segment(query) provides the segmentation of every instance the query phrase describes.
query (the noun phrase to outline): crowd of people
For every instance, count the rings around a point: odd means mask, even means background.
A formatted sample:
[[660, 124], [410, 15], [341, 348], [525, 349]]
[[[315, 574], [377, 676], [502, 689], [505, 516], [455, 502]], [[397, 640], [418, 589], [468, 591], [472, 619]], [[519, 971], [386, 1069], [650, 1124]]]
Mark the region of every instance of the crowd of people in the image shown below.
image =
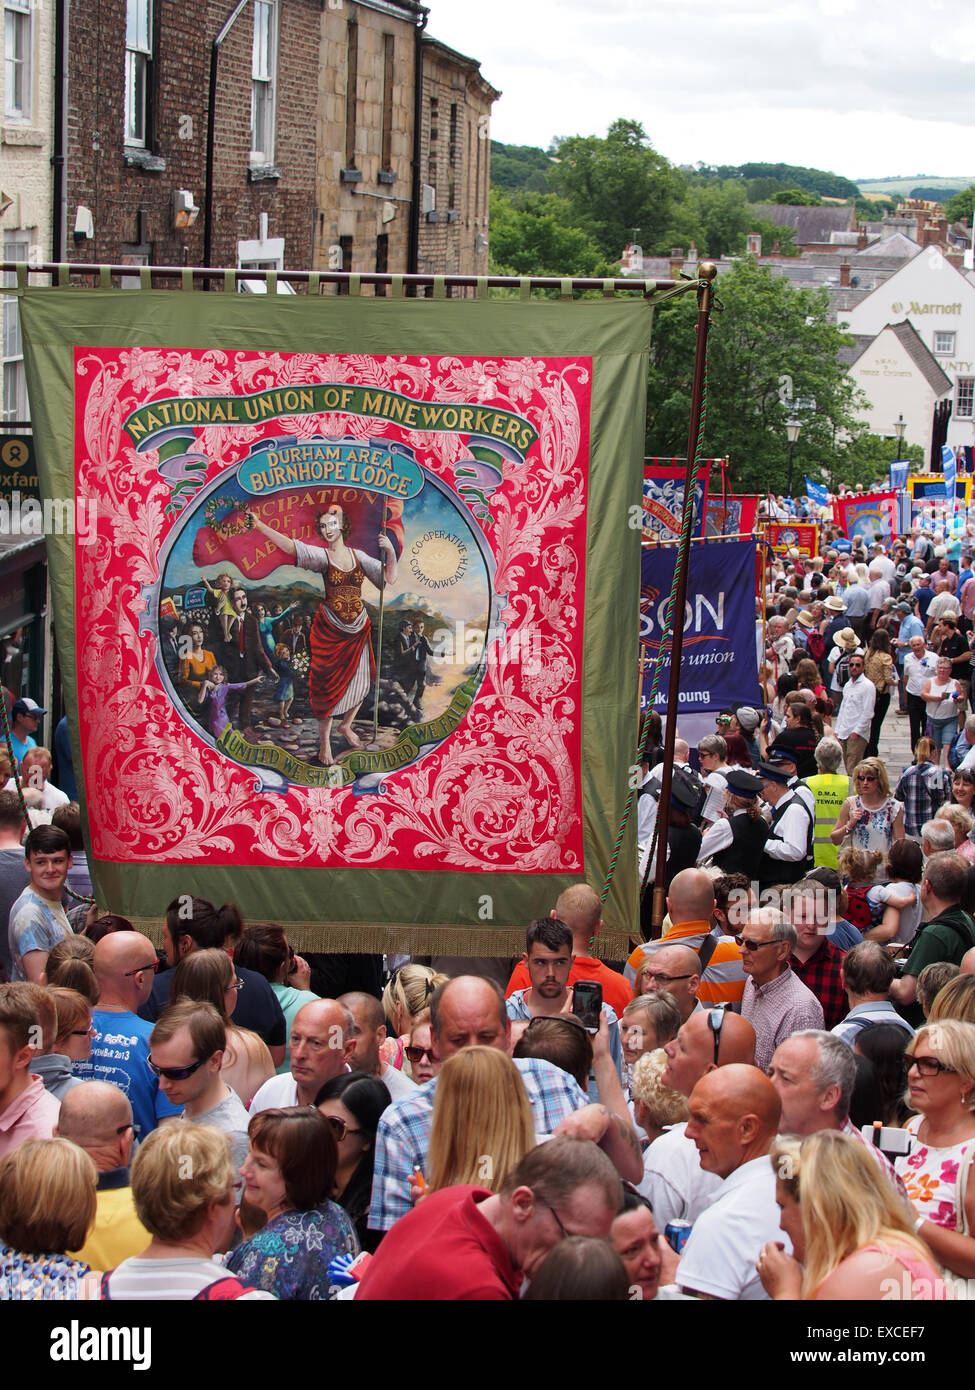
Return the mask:
[[[975, 715], [966, 715], [975, 581], [967, 552], [954, 558], [921, 533], [902, 544], [772, 563], [760, 625], [766, 705], [728, 708], [694, 747], [676, 738], [668, 815], [660, 816], [662, 738], [656, 715], [644, 729], [637, 817], [641, 868], [665, 859], [666, 914], [661, 925], [645, 918], [626, 962], [600, 955], [601, 901], [591, 885], [574, 883], [527, 925], [522, 958], [508, 961], [299, 954], [284, 928], [183, 893], [166, 907], [158, 945], [128, 922], [68, 893], [81, 838], [76, 804], [55, 807], [51, 823], [29, 824], [16, 791], [0, 791], [0, 886], [9, 925], [0, 991], [0, 1298], [78, 1300], [926, 1300], [968, 1298], [975, 1284], [975, 853]], [[918, 721], [914, 760], [897, 777], [879, 755], [878, 736], [897, 705]]]

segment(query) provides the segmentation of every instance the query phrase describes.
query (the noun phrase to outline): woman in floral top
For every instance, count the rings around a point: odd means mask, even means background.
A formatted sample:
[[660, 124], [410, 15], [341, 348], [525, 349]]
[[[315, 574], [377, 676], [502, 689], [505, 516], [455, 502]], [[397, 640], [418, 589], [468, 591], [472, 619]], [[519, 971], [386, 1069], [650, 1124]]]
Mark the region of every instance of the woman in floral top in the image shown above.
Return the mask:
[[[920, 1113], [908, 1121], [905, 1128], [916, 1137], [912, 1153], [896, 1160], [895, 1166], [903, 1180], [918, 1218], [917, 1231], [944, 1268], [967, 1278], [975, 1274], [975, 1239], [968, 1232], [975, 1230], [975, 1183], [969, 1175], [975, 1150], [975, 1025], [949, 1019], [922, 1027], [906, 1047], [910, 1102]], [[959, 1190], [965, 1190], [964, 1209], [959, 1211]]]
[[329, 1292], [328, 1264], [339, 1254], [358, 1255], [359, 1245], [348, 1214], [331, 1199], [337, 1163], [337, 1149], [331, 1126], [319, 1111], [309, 1106], [261, 1111], [248, 1124], [250, 1151], [241, 1168], [246, 1202], [266, 1213], [268, 1223], [227, 1255], [226, 1266], [244, 1282], [272, 1293], [281, 1300], [325, 1300]]

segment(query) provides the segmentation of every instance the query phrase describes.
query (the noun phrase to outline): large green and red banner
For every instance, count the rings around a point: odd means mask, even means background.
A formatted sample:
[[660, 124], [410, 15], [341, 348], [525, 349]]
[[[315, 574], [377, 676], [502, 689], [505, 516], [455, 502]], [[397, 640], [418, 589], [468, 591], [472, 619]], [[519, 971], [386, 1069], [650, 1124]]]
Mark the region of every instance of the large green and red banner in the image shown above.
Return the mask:
[[[239, 903], [246, 918], [287, 922], [298, 944], [336, 949], [501, 950], [515, 946], [528, 920], [548, 912], [561, 888], [584, 879], [600, 890], [610, 862], [636, 745], [638, 673], [632, 638], [638, 605], [640, 530], [629, 522], [641, 493], [643, 417], [651, 311], [644, 302], [544, 303], [386, 301], [303, 297], [254, 304], [229, 294], [28, 289], [21, 304], [43, 495], [84, 504], [92, 521], [86, 537], [52, 536], [48, 540], [60, 657], [99, 905], [152, 924], [178, 892]], [[635, 925], [634, 855], [628, 835], [606, 906], [606, 927], [625, 934]]]

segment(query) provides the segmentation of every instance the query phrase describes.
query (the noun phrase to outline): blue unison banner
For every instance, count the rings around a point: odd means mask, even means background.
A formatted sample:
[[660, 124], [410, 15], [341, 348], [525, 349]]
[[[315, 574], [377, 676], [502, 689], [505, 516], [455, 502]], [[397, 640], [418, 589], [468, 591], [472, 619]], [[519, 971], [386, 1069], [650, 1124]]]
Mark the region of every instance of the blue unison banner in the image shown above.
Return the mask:
[[[692, 545], [688, 578], [678, 710], [688, 712], [722, 709], [737, 703], [757, 704], [760, 698], [757, 668], [755, 597], [755, 544], [752, 540]], [[666, 615], [678, 547], [648, 548], [642, 550], [640, 650], [645, 669], [640, 706], [646, 707], [666, 625]], [[665, 652], [654, 708], [663, 715], [667, 712], [670, 666], [669, 646]]]

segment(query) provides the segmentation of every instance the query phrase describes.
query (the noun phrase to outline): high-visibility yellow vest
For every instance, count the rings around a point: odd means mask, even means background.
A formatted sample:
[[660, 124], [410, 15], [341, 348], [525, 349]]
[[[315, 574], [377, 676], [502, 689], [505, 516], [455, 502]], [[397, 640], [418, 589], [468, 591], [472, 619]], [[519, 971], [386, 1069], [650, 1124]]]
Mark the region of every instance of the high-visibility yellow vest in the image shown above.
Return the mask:
[[830, 840], [830, 833], [834, 828], [844, 801], [851, 793], [851, 783], [849, 778], [842, 774], [825, 774], [821, 773], [803, 780], [815, 796], [814, 851], [814, 862], [816, 867], [838, 868], [838, 847]]

